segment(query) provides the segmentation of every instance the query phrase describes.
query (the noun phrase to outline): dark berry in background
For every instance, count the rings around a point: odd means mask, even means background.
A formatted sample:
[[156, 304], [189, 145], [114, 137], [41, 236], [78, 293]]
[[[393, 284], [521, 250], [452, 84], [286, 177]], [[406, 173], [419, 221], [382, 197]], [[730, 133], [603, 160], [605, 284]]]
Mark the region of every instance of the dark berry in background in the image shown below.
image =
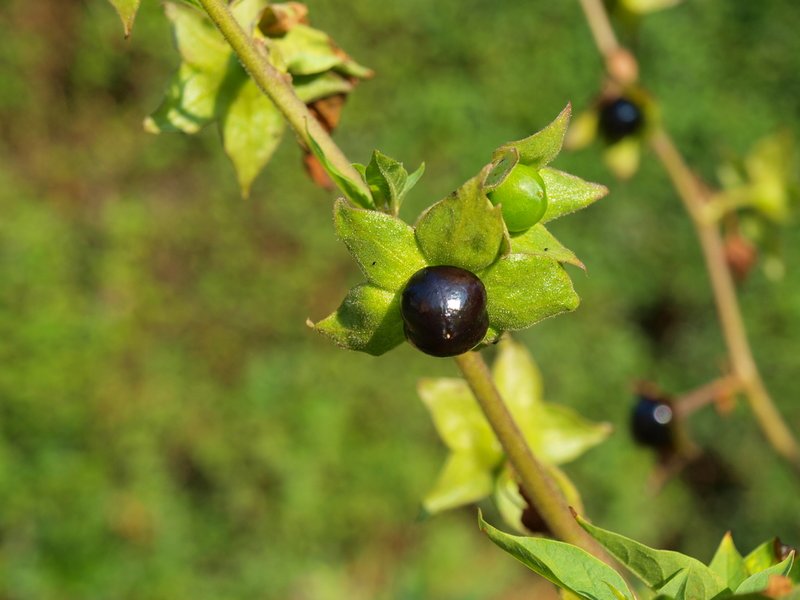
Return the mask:
[[631, 414], [631, 432], [635, 441], [641, 445], [659, 449], [669, 449], [673, 444], [672, 422], [674, 415], [669, 403], [662, 400], [641, 395], [637, 399]]
[[641, 110], [636, 104], [625, 98], [618, 98], [601, 105], [599, 115], [599, 128], [604, 138], [611, 143], [616, 142], [639, 131], [643, 124], [643, 115]]
[[454, 356], [472, 350], [484, 337], [488, 328], [487, 299], [485, 287], [479, 278], [469, 271], [453, 266], [435, 266], [422, 268], [410, 278], [403, 291], [401, 309], [405, 333], [409, 342], [423, 352], [438, 357]]

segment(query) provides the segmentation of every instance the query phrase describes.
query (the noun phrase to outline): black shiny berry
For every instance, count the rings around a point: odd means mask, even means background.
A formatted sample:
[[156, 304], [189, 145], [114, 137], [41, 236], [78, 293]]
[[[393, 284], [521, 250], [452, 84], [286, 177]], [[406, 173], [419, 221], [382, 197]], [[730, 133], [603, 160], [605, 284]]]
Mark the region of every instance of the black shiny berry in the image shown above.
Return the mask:
[[644, 121], [641, 109], [628, 99], [622, 97], [607, 102], [601, 105], [599, 115], [599, 128], [606, 141], [611, 143], [616, 142], [639, 131]]
[[673, 411], [668, 402], [640, 394], [631, 414], [631, 432], [635, 441], [641, 445], [659, 449], [669, 449], [673, 444], [673, 433], [672, 429]]
[[440, 357], [455, 356], [471, 350], [484, 338], [488, 328], [487, 299], [485, 287], [479, 278], [469, 271], [453, 266], [434, 266], [421, 269], [409, 279], [403, 291], [401, 309], [405, 334], [408, 341], [424, 353]]

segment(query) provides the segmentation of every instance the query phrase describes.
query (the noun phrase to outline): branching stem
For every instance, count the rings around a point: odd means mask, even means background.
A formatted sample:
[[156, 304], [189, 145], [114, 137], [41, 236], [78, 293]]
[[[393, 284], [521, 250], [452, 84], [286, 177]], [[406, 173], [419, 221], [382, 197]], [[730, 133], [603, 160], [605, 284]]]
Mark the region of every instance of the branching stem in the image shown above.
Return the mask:
[[225, 38], [253, 80], [278, 108], [297, 135], [307, 146], [309, 133], [319, 145], [330, 162], [367, 192], [366, 186], [347, 158], [328, 133], [296, 95], [291, 84], [291, 77], [281, 72], [270, 63], [263, 48], [259, 48], [250, 36], [244, 31], [231, 12], [225, 0], [198, 0], [213, 22]]
[[[796, 471], [800, 472], [800, 447], [777, 409], [764, 385], [750, 347], [739, 305], [732, 276], [725, 257], [723, 241], [717, 223], [708, 217], [706, 191], [695, 174], [688, 166], [665, 130], [661, 128], [650, 136], [649, 142], [670, 178], [692, 221], [701, 246], [714, 296], [720, 323], [734, 375], [739, 382], [760, 427], [765, 436], [776, 451], [788, 461]], [[602, 0], [580, 0], [600, 53], [606, 59], [619, 47]]]

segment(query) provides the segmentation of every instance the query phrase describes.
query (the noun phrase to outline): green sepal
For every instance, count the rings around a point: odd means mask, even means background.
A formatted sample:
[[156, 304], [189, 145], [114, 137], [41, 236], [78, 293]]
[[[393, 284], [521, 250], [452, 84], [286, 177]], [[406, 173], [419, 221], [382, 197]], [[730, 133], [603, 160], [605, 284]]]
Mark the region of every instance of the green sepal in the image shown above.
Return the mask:
[[691, 596], [687, 596], [687, 590], [689, 578], [689, 571], [685, 569], [679, 571], [669, 579], [669, 581], [657, 590], [660, 596], [664, 596], [673, 600], [696, 600]]
[[362, 284], [351, 289], [336, 312], [324, 319], [312, 325], [314, 329], [329, 337], [338, 345], [344, 348], [361, 351], [377, 356], [389, 351], [405, 340], [400, 312], [400, 294], [393, 293], [368, 284]]
[[726, 584], [728, 589], [732, 591], [736, 589], [748, 576], [744, 560], [735, 545], [730, 532], [724, 535], [716, 552], [709, 565], [710, 569], [718, 574]]
[[571, 113], [571, 105], [569, 103], [552, 122], [539, 132], [521, 140], [504, 144], [493, 153], [493, 158], [497, 158], [509, 149], [513, 149], [517, 151], [520, 163], [539, 169], [550, 163], [559, 153], [563, 144], [565, 134], [568, 126]]
[[566, 543], [544, 538], [521, 537], [507, 534], [489, 525], [479, 512], [479, 526], [494, 543], [535, 572], [558, 586], [567, 590], [586, 600], [617, 600], [621, 598], [628, 600], [635, 600], [633, 595], [620, 575], [609, 566], [582, 549]]
[[482, 190], [482, 182], [485, 172], [469, 180], [449, 196], [430, 207], [419, 218], [415, 227], [417, 242], [430, 265], [450, 265], [476, 272], [494, 263], [500, 253], [508, 247], [508, 238], [500, 208], [493, 206]]
[[403, 199], [406, 194], [417, 182], [424, 171], [424, 162], [410, 177], [403, 164], [375, 149], [368, 165], [364, 169], [362, 175], [372, 194], [376, 207], [385, 209], [393, 215], [397, 215]]
[[298, 24], [293, 27], [282, 37], [269, 41], [270, 49], [279, 53], [283, 62], [290, 73], [300, 75], [308, 75], [320, 73], [331, 70], [336, 70], [345, 75], [362, 79], [371, 77], [373, 72], [354, 61], [338, 48], [328, 34], [304, 24]]
[[491, 326], [503, 331], [510, 331], [524, 329], [546, 318], [565, 312], [574, 310], [579, 304], [579, 299], [565, 270], [556, 260], [529, 254], [509, 254], [502, 257], [479, 275], [487, 290], [487, 309]]
[[423, 498], [423, 510], [430, 515], [477, 502], [491, 494], [493, 487], [493, 479], [490, 471], [471, 454], [461, 453], [452, 453], [447, 459], [433, 487]]
[[748, 574], [751, 575], [761, 572], [774, 565], [778, 562], [775, 552], [775, 546], [776, 540], [773, 538], [764, 542], [751, 551], [744, 559], [744, 563]]
[[629, 179], [635, 174], [639, 167], [641, 159], [641, 140], [637, 137], [627, 137], [610, 145], [603, 150], [603, 159], [607, 166], [618, 179], [625, 180]]
[[548, 207], [540, 223], [545, 223], [560, 217], [583, 209], [607, 195], [608, 189], [602, 185], [585, 181], [572, 175], [545, 166], [539, 173], [544, 180], [548, 198]]
[[203, 12], [184, 4], [178, 4], [174, 2], [165, 2], [164, 7], [165, 13], [173, 28], [173, 36], [179, 53], [183, 61], [199, 70], [206, 72], [224, 73], [232, 53], [230, 48], [209, 19], [206, 18]]
[[352, 207], [340, 199], [334, 204], [334, 222], [337, 235], [357, 261], [362, 271], [370, 283], [393, 293], [403, 287], [411, 276], [426, 265], [425, 261], [416, 243], [413, 229], [401, 220], [385, 213]]
[[554, 259], [561, 263], [571, 264], [585, 270], [585, 266], [572, 251], [567, 248], [540, 223], [538, 223], [523, 233], [511, 236], [510, 240], [512, 253], [537, 255]]
[[742, 594], [763, 592], [767, 587], [771, 576], [788, 576], [794, 563], [795, 553], [791, 552], [788, 557], [784, 560], [763, 570], [752, 575], [743, 581], [735, 590], [736, 595]]
[[681, 571], [685, 571], [687, 576], [685, 594], [687, 598], [702, 600], [713, 598], [727, 589], [726, 584], [717, 573], [696, 559], [677, 552], [652, 549], [627, 537], [596, 527], [579, 516], [576, 516], [578, 523], [616, 558], [653, 590], [659, 590]]
[[114, 7], [118, 14], [122, 23], [125, 37], [128, 38], [131, 33], [137, 12], [139, 8], [141, 0], [109, 0], [110, 4]]
[[341, 173], [337, 167], [330, 162], [318, 144], [314, 139], [306, 126], [306, 130], [309, 146], [312, 152], [320, 162], [328, 174], [331, 178], [350, 201], [364, 208], [370, 209], [374, 208], [374, 202], [370, 194], [364, 191], [360, 185], [345, 175]]
[[286, 126], [283, 116], [274, 104], [266, 97], [252, 80], [248, 80], [238, 88], [220, 119], [220, 129], [225, 151], [233, 163], [243, 197], [248, 197], [253, 181], [266, 165], [279, 145]]

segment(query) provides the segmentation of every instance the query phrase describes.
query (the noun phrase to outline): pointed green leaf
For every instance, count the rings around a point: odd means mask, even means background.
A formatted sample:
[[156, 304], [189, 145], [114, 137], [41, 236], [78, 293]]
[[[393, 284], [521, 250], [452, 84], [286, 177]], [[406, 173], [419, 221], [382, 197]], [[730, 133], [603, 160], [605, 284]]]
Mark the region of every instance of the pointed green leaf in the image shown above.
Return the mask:
[[[678, 572], [670, 578], [668, 582], [661, 587], [658, 591], [660, 595], [666, 596], [674, 600], [700, 600], [702, 599], [689, 596], [688, 597], [686, 592], [688, 584], [689, 574], [688, 570], [685, 569]], [[707, 600], [704, 597], [702, 600]]]
[[519, 155], [519, 162], [538, 169], [546, 165], [556, 157], [561, 149], [571, 114], [571, 105], [568, 104], [553, 122], [540, 131], [522, 140], [506, 143], [494, 152], [495, 157], [511, 148], [515, 149]]
[[726, 586], [722, 579], [712, 570], [694, 558], [676, 552], [653, 549], [631, 539], [595, 526], [578, 516], [577, 519], [580, 525], [615, 557], [652, 589], [657, 590], [666, 584], [681, 571], [685, 570], [687, 574], [685, 593], [687, 598], [698, 599], [711, 599], [725, 590]]
[[408, 177], [408, 173], [401, 163], [375, 149], [372, 155], [371, 159], [365, 170], [365, 182], [369, 185], [376, 207], [388, 207], [392, 214], [397, 214], [402, 198], [403, 191]]
[[317, 100], [339, 94], [346, 94], [352, 91], [353, 87], [352, 83], [340, 75], [331, 71], [322, 73], [304, 76], [294, 76], [292, 80], [292, 84], [298, 97], [307, 105]]
[[349, 200], [356, 204], [365, 208], [374, 208], [374, 202], [372, 198], [362, 187], [345, 175], [340, 172], [339, 169], [330, 162], [319, 145], [313, 138], [307, 128], [306, 129], [310, 149], [325, 169], [327, 173]]
[[515, 253], [539, 255], [552, 258], [562, 263], [571, 264], [585, 270], [585, 266], [572, 251], [561, 244], [541, 223], [538, 223], [523, 233], [511, 236], [511, 251]]
[[422, 379], [418, 384], [418, 393], [431, 415], [435, 428], [446, 445], [456, 453], [471, 454], [487, 469], [493, 469], [502, 458], [503, 454], [502, 449], [465, 381], [461, 379], [438, 378], [440, 379]]
[[743, 557], [735, 546], [730, 531], [723, 538], [709, 566], [715, 572], [720, 576], [730, 590], [733, 591], [747, 578], [748, 574]]
[[316, 330], [332, 339], [335, 343], [343, 348], [365, 352], [372, 355], [381, 355], [405, 341], [399, 305], [401, 296], [367, 284], [363, 284], [352, 288], [335, 313], [313, 325]]
[[775, 576], [787, 576], [792, 568], [795, 556], [793, 551], [786, 559], [781, 562], [752, 575], [746, 579], [736, 588], [735, 592], [737, 595], [764, 591], [767, 587], [770, 577]]
[[220, 127], [224, 148], [234, 165], [242, 194], [247, 198], [253, 181], [269, 161], [280, 142], [285, 127], [285, 123], [282, 115], [271, 101], [266, 97], [252, 80], [247, 80], [238, 90], [220, 120]]
[[522, 345], [509, 338], [500, 342], [498, 353], [492, 366], [492, 374], [498, 390], [508, 406], [520, 412], [530, 412], [534, 406], [541, 405], [543, 397], [543, 386], [540, 372], [527, 349]]
[[752, 575], [761, 572], [770, 567], [778, 563], [775, 553], [775, 537], [762, 543], [747, 555], [744, 560], [745, 566], [748, 574]]
[[490, 525], [479, 516], [480, 527], [494, 543], [538, 574], [560, 587], [568, 590], [582, 598], [589, 600], [617, 600], [621, 597], [630, 600], [635, 600], [633, 595], [620, 575], [609, 566], [578, 547], [550, 539], [513, 536], [500, 531]]
[[434, 514], [476, 502], [488, 496], [492, 492], [493, 480], [490, 470], [471, 453], [453, 453], [448, 458], [432, 490], [428, 492], [423, 500], [423, 507], [427, 514]]
[[377, 286], [390, 291], [395, 291], [404, 286], [411, 276], [426, 265], [425, 261], [417, 246], [412, 228], [399, 219], [384, 213], [351, 207], [342, 200], [338, 200], [334, 206], [334, 223], [338, 237], [343, 241], [369, 281]]
[[217, 98], [223, 74], [219, 73], [208, 74], [198, 70], [186, 63], [182, 63], [168, 88], [162, 104], [144, 121], [144, 129], [151, 133], [174, 132], [178, 131], [189, 134], [195, 133], [216, 118]]
[[430, 207], [420, 217], [415, 227], [417, 241], [429, 263], [433, 265], [451, 265], [475, 272], [492, 264], [500, 253], [507, 235], [499, 207], [494, 207], [482, 191], [480, 182], [483, 177], [480, 175], [469, 180], [451, 195]]
[[487, 290], [487, 308], [491, 326], [501, 331], [524, 329], [546, 318], [575, 309], [579, 303], [579, 299], [572, 286], [572, 282], [560, 264], [555, 260], [527, 254], [511, 254], [504, 256], [480, 275]]
[[418, 168], [412, 173], [408, 175], [405, 185], [402, 192], [401, 197], [403, 197], [414, 187], [425, 172], [425, 164], [423, 161]]
[[124, 30], [124, 34], [126, 38], [129, 37], [133, 26], [134, 22], [141, 0], [108, 0], [116, 10], [122, 22]]
[[548, 199], [548, 207], [540, 223], [545, 223], [565, 215], [585, 208], [603, 197], [608, 193], [608, 189], [603, 185], [587, 182], [575, 176], [550, 168], [543, 168], [539, 172], [545, 183]]

